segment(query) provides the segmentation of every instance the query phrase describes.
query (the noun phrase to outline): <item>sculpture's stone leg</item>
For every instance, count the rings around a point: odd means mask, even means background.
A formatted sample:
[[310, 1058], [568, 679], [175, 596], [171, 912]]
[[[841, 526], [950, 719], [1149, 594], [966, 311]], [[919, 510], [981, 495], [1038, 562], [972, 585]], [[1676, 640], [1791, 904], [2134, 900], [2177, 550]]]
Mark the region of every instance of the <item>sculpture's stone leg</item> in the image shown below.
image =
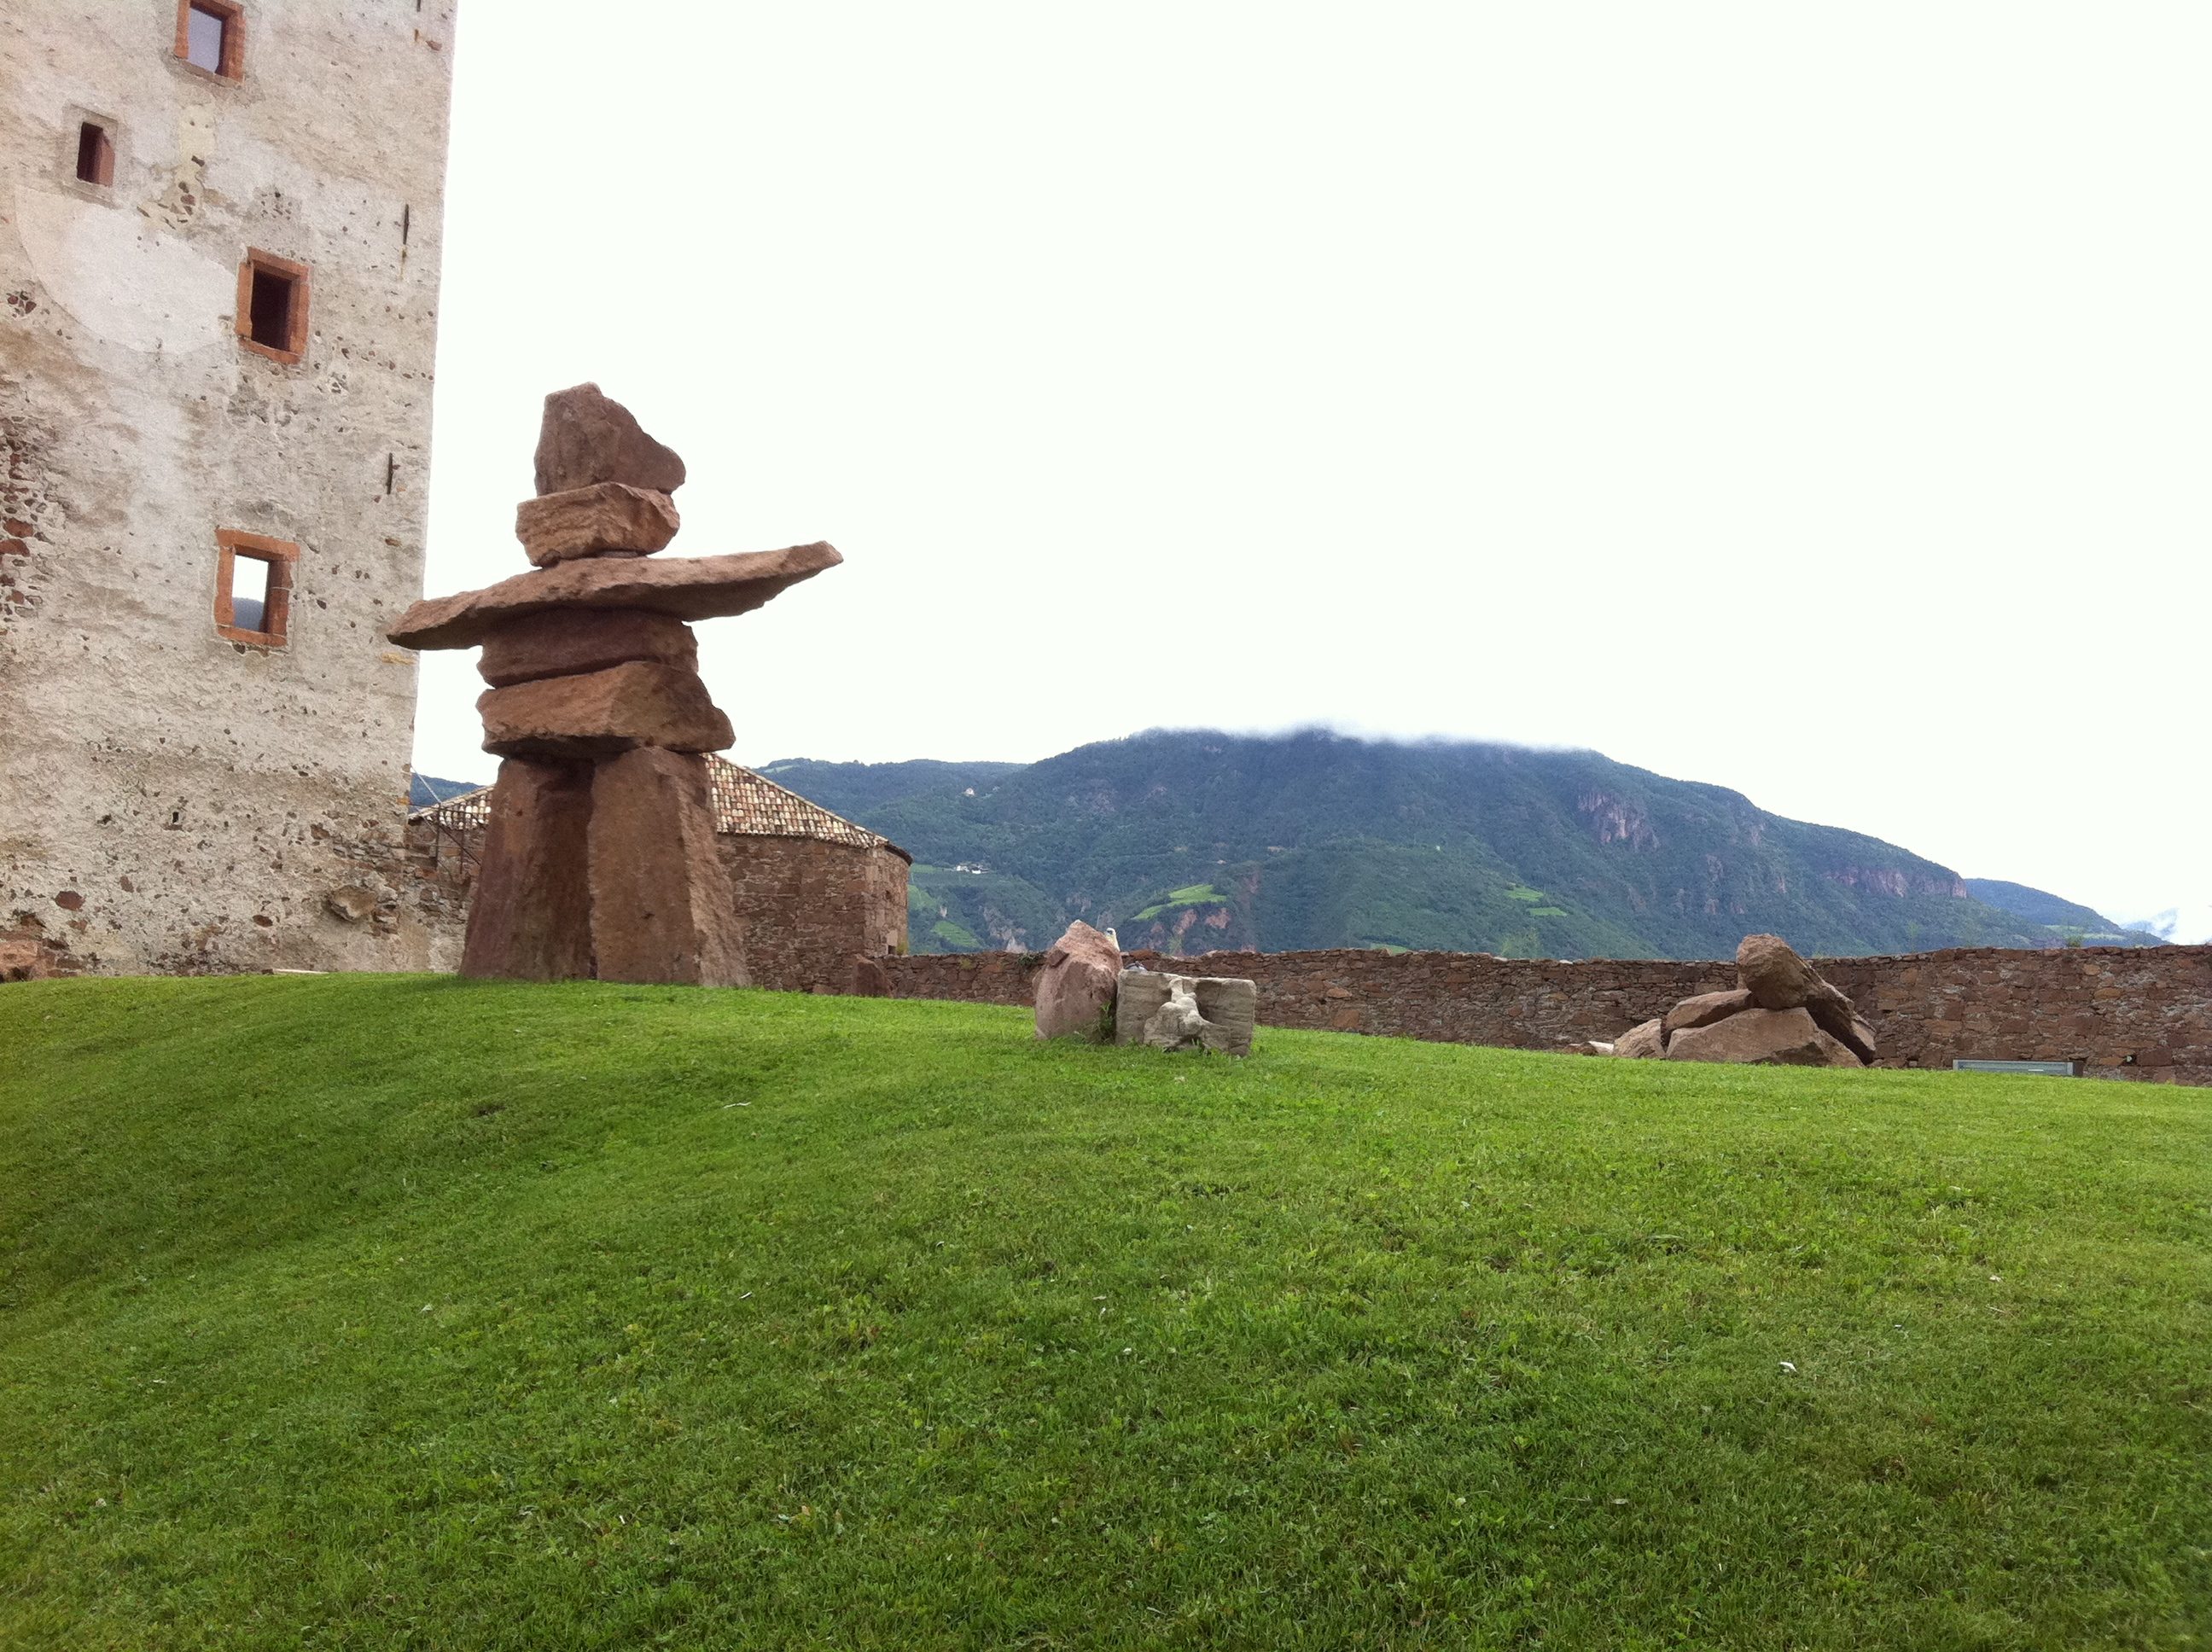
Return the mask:
[[538, 981], [591, 978], [593, 973], [587, 855], [587, 826], [592, 806], [592, 771], [588, 765], [551, 764], [510, 757], [502, 762], [492, 795], [481, 861], [471, 899], [461, 974], [469, 976]]
[[703, 757], [653, 747], [640, 747], [600, 761], [592, 772], [589, 864], [592, 941], [600, 980], [725, 987], [749, 984], [728, 878], [718, 853], [709, 774]]

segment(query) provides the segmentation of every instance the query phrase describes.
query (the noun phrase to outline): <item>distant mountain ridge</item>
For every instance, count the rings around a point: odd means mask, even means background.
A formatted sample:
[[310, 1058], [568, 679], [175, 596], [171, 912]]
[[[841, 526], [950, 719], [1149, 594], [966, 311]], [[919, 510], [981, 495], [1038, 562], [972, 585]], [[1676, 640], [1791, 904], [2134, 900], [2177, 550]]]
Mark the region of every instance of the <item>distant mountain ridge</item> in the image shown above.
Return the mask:
[[2148, 931], [2130, 928], [2087, 907], [2030, 887], [2003, 880], [1970, 878], [1963, 880], [1969, 895], [2058, 936], [2062, 944], [2069, 939], [2084, 945], [2142, 945], [2160, 938]]
[[1095, 744], [1033, 764], [778, 761], [760, 772], [896, 841], [914, 853], [909, 942], [916, 951], [1031, 949], [1048, 944], [1073, 917], [1118, 929], [1122, 944], [1185, 955], [1232, 947], [1275, 951], [1343, 946], [1491, 951], [1506, 957], [1723, 957], [1750, 931], [1777, 932], [1805, 952], [1838, 956], [1966, 945], [2049, 947], [2094, 934], [2098, 944], [2155, 944], [2075, 904], [2013, 884], [1985, 884], [2012, 904], [1991, 901], [1950, 869], [1866, 835], [1772, 816], [1727, 787], [1667, 778], [1586, 751], [1540, 750], [1476, 743], [1388, 744], [1311, 732], [1273, 738], [1172, 730]]
[[458, 781], [418, 774], [410, 774], [409, 806], [410, 810], [423, 809], [481, 788], [486, 783], [478, 781]]

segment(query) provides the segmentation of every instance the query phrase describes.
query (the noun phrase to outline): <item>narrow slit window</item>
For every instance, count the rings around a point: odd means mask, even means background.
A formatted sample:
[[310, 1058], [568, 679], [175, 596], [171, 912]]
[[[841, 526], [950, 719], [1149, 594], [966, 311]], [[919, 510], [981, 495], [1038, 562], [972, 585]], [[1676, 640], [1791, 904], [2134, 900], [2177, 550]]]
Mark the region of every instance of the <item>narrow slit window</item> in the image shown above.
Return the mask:
[[287, 643], [293, 571], [299, 553], [296, 545], [263, 536], [225, 529], [217, 535], [218, 557], [215, 616], [216, 632], [228, 641], [266, 647], [283, 647]]
[[285, 362], [301, 361], [307, 349], [309, 284], [307, 266], [252, 249], [240, 268], [237, 297], [237, 332], [247, 347]]
[[238, 80], [241, 75], [244, 36], [243, 7], [237, 0], [179, 0], [174, 54], [195, 68], [226, 80]]
[[291, 319], [295, 283], [292, 278], [270, 270], [257, 268], [252, 274], [249, 307], [250, 337], [257, 343], [272, 349], [289, 349], [292, 335]]
[[112, 136], [106, 129], [98, 123], [88, 120], [81, 123], [76, 158], [76, 176], [79, 181], [102, 187], [112, 185], [114, 148]]

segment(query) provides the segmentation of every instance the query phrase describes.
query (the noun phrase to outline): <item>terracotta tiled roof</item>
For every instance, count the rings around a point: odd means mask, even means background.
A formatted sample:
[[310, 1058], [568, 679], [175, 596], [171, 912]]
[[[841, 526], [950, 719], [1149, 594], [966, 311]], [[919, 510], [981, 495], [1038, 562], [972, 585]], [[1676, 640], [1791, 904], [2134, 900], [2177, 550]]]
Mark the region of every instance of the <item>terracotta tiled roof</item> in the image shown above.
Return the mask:
[[487, 824], [491, 787], [486, 787], [450, 796], [436, 804], [409, 811], [409, 820], [428, 820], [451, 831], [480, 829]]
[[[719, 832], [734, 835], [811, 838], [870, 848], [885, 848], [910, 862], [913, 857], [883, 836], [842, 817], [756, 773], [714, 755], [708, 757]], [[483, 787], [410, 813], [411, 819], [428, 819], [453, 831], [481, 829], [487, 822], [491, 790]]]
[[709, 756], [719, 831], [735, 835], [806, 837], [866, 847], [886, 847], [911, 862], [911, 856], [885, 838], [843, 818], [754, 772], [718, 756]]

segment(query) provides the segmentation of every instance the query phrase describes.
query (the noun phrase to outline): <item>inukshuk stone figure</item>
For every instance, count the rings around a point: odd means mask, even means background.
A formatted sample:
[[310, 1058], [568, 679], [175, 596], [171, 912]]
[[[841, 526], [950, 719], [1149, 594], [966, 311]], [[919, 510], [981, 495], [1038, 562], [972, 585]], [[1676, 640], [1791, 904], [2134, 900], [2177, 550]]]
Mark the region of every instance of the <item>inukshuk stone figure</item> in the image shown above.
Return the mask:
[[461, 972], [466, 975], [531, 980], [582, 979], [743, 986], [746, 972], [726, 877], [717, 857], [711, 784], [704, 755], [732, 744], [734, 732], [696, 672], [696, 642], [687, 621], [748, 612], [842, 559], [826, 542], [763, 553], [657, 560], [680, 525], [671, 496], [686, 478], [681, 458], [646, 434], [626, 409], [587, 384], [548, 396], [536, 460], [537, 497], [519, 507], [516, 531], [535, 569], [481, 590], [414, 604], [389, 637], [414, 650], [482, 646], [483, 749], [502, 757], [471, 901]]

